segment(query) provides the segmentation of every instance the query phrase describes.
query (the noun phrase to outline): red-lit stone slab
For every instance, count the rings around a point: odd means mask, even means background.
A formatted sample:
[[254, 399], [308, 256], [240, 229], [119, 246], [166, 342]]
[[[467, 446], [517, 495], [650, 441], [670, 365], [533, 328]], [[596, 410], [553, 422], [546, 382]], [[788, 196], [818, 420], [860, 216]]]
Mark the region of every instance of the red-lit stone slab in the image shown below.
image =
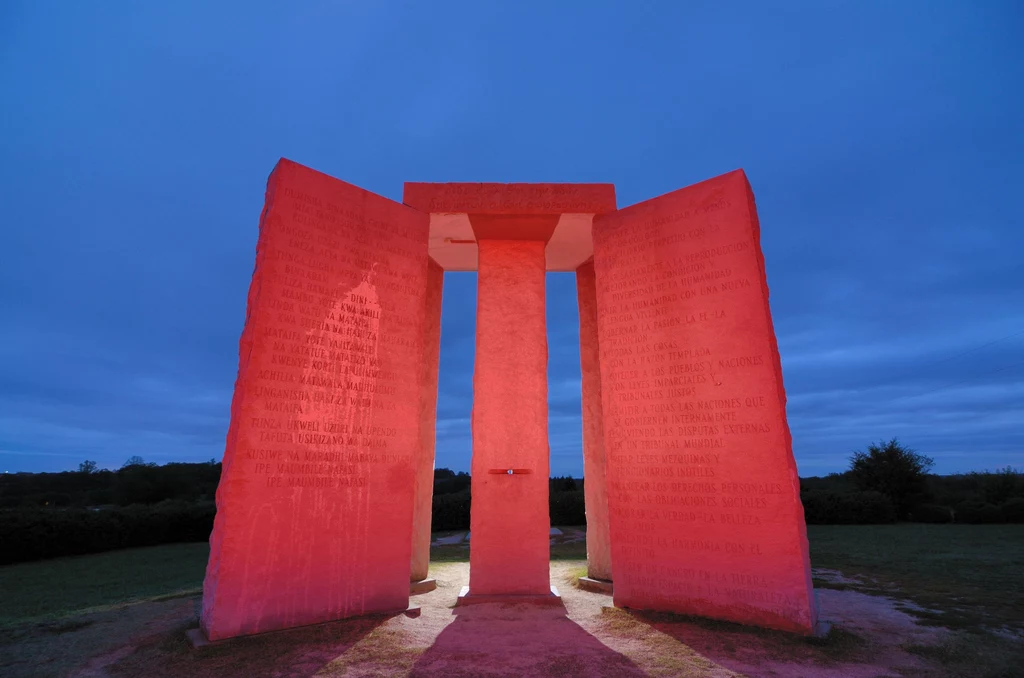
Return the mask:
[[436, 409], [438, 385], [442, 299], [444, 271], [432, 259], [429, 263], [427, 281], [425, 327], [423, 346], [424, 355], [421, 364], [421, 390], [419, 415], [420, 437], [416, 460], [416, 482], [414, 490], [414, 503], [412, 537], [412, 556], [410, 576], [414, 586], [428, 577], [431, 528], [436, 428]]
[[473, 445], [470, 568], [470, 588], [474, 595], [511, 594], [546, 594], [549, 589], [549, 468], [544, 247], [543, 242], [483, 240], [480, 244], [480, 268], [478, 276], [477, 341], [474, 376], [474, 400], [471, 420]]
[[550, 240], [559, 222], [560, 215], [507, 215], [469, 214], [468, 217], [471, 224], [476, 242], [482, 240], [522, 240], [539, 241], [546, 243]]
[[435, 183], [405, 182], [403, 203], [422, 212], [533, 215], [575, 213], [602, 214], [616, 210], [614, 184], [506, 183]]
[[245, 326], [240, 343], [240, 358], [204, 590], [201, 624], [208, 639], [215, 640], [371, 613], [404, 610], [408, 604], [415, 457], [420, 447], [421, 358], [426, 308], [428, 217], [422, 213], [283, 159], [268, 182]]
[[608, 519], [608, 504], [601, 388], [600, 357], [597, 319], [596, 282], [593, 262], [591, 261], [576, 269], [580, 329], [580, 341], [585, 504], [587, 529], [586, 535], [588, 575], [596, 580], [610, 581], [612, 577], [612, 566]]
[[478, 269], [478, 240], [529, 240], [545, 242], [545, 263], [547, 271], [573, 271], [592, 256], [591, 225], [593, 215], [614, 211], [616, 205], [614, 188], [612, 184], [490, 183], [409, 183], [405, 184], [404, 203], [430, 214], [429, 254], [445, 271], [474, 271]]
[[630, 608], [673, 611], [810, 634], [816, 622], [805, 525], [786, 414], [780, 361], [771, 316], [753, 196], [742, 170], [594, 219], [594, 241], [601, 370], [615, 605]]

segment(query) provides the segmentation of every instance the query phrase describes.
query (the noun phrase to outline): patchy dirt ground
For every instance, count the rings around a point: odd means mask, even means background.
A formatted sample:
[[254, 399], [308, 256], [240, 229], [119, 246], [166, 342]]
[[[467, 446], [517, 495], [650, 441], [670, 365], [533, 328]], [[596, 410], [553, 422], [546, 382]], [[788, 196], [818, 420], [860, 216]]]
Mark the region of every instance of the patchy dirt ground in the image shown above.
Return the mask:
[[359, 619], [234, 640], [196, 650], [187, 643], [185, 630], [197, 624], [198, 597], [132, 605], [119, 610], [83, 615], [56, 623], [5, 632], [0, 641], [0, 674], [13, 678], [72, 676], [79, 678], [135, 677], [382, 676], [555, 676], [559, 678], [602, 676], [738, 676], [816, 677], [947, 676], [940, 664], [904, 647], [942, 646], [950, 632], [938, 627], [919, 626], [894, 600], [846, 590], [819, 590], [822, 617], [836, 624], [829, 639], [807, 639], [725, 623], [685, 619], [669, 615], [634, 613], [610, 608], [611, 596], [581, 591], [571, 583], [583, 570], [584, 562], [564, 561], [552, 563], [552, 580], [563, 596], [565, 609], [491, 604], [452, 609], [459, 590], [468, 580], [468, 563], [442, 563], [431, 568], [439, 588], [412, 600], [421, 607], [420, 614]]

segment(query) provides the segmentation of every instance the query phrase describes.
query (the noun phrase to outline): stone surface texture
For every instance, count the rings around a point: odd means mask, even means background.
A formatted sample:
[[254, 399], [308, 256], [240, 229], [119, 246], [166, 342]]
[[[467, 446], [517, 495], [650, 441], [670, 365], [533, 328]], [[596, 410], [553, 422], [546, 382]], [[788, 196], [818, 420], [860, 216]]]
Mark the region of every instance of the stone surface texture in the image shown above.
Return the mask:
[[609, 506], [616, 606], [673, 611], [810, 634], [816, 623], [804, 519], [786, 415], [781, 365], [768, 302], [768, 291], [753, 196], [743, 171], [736, 171], [595, 219], [593, 230]]
[[404, 204], [427, 213], [460, 213], [510, 215], [557, 215], [568, 213], [604, 214], [615, 211], [616, 205], [614, 186], [610, 184], [503, 183], [441, 183], [405, 182], [403, 200]]
[[420, 449], [420, 380], [426, 310], [428, 217], [420, 212], [283, 159], [268, 180], [240, 357], [204, 590], [201, 625], [210, 641], [376, 612], [404, 609], [408, 606], [416, 455]]
[[534, 183], [529, 184], [461, 183], [405, 183], [404, 203], [430, 214], [429, 255], [446, 271], [478, 271], [478, 241], [486, 239], [535, 240], [544, 241], [546, 270], [572, 272], [592, 256], [591, 226], [594, 215], [614, 211], [616, 203], [614, 186], [610, 184]]
[[580, 331], [580, 351], [582, 390], [582, 408], [584, 472], [584, 487], [587, 529], [586, 534], [588, 569], [588, 576], [603, 580], [612, 580], [612, 564], [608, 520], [608, 504], [601, 389], [600, 356], [598, 333], [596, 280], [592, 260], [576, 270]]
[[685, 613], [810, 634], [819, 620], [811, 583], [807, 541], [753, 194], [741, 170], [617, 211], [611, 184], [405, 184], [404, 206], [282, 158], [268, 182], [246, 317], [203, 597], [201, 630], [212, 641], [366, 614], [406, 610], [410, 594], [434, 585], [428, 577], [443, 277], [446, 270], [478, 271], [474, 394], [469, 602], [507, 599], [552, 601], [549, 574], [549, 456], [545, 272], [575, 270], [579, 305], [588, 574], [581, 584], [612, 591], [615, 606]]
[[[548, 570], [549, 548], [548, 484], [549, 468], [544, 243], [540, 241], [486, 240], [479, 242], [480, 268], [478, 275], [477, 329], [472, 420], [472, 491], [470, 564], [470, 589], [473, 594], [545, 594], [549, 588]], [[502, 469], [523, 470], [514, 474], [494, 473]]]
[[421, 391], [419, 417], [420, 435], [416, 461], [416, 474], [413, 511], [411, 581], [419, 581], [428, 577], [434, 470], [436, 427], [436, 409], [438, 393], [438, 373], [439, 367], [442, 299], [444, 273], [440, 266], [431, 260], [428, 266], [426, 297], [425, 327], [423, 335], [423, 357], [421, 363]]

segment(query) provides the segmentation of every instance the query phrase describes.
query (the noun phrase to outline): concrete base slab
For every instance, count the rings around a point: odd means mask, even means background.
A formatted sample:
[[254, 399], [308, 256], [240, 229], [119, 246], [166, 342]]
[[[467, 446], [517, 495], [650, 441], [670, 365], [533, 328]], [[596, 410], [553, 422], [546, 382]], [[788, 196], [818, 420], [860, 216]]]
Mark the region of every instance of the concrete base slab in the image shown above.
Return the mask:
[[[186, 629], [186, 637], [194, 648], [199, 648], [207, 646], [229, 643], [236, 638], [262, 636], [288, 631], [293, 629], [279, 629], [262, 633], [240, 636], [213, 641], [209, 640], [201, 628]], [[393, 616], [398, 614], [402, 614], [413, 619], [419, 617], [421, 613], [421, 606], [410, 604], [407, 609], [363, 615], [365, 617]], [[317, 626], [325, 624], [333, 624], [360, 617], [350, 617], [306, 626]]]
[[581, 589], [592, 592], [612, 595], [613, 591], [613, 584], [611, 581], [596, 579], [589, 577], [580, 577], [578, 581]]
[[550, 586], [550, 594], [471, 594], [467, 585], [461, 589], [456, 606], [462, 606], [486, 603], [513, 604], [526, 604], [548, 606], [559, 606], [563, 605], [559, 592], [555, 586]]
[[435, 590], [437, 587], [436, 579], [432, 578], [427, 578], [422, 580], [410, 582], [410, 595], [417, 595], [429, 592]]
[[194, 648], [200, 648], [212, 644], [212, 642], [206, 636], [201, 629], [197, 628], [186, 630], [186, 637]]

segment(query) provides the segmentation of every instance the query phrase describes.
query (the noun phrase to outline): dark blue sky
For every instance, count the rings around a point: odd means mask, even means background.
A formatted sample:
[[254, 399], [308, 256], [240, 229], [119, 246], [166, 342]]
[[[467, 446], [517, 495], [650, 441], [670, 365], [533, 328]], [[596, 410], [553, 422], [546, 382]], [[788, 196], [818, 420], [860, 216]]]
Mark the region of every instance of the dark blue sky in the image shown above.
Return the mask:
[[[404, 181], [613, 181], [622, 207], [742, 166], [755, 188], [798, 465], [803, 476], [843, 470], [851, 450], [892, 435], [936, 460], [938, 473], [1024, 464], [1024, 11], [1016, 2], [927, 2], [490, 3], [280, 2], [2, 2], [0, 13], [0, 471], [70, 470], [87, 457], [113, 468], [135, 453], [157, 463], [221, 458], [265, 180], [281, 155], [399, 201]], [[448, 274], [445, 283], [437, 465], [468, 470], [475, 299], [474, 274]], [[572, 274], [548, 276], [552, 472], [581, 475], [577, 315]]]

